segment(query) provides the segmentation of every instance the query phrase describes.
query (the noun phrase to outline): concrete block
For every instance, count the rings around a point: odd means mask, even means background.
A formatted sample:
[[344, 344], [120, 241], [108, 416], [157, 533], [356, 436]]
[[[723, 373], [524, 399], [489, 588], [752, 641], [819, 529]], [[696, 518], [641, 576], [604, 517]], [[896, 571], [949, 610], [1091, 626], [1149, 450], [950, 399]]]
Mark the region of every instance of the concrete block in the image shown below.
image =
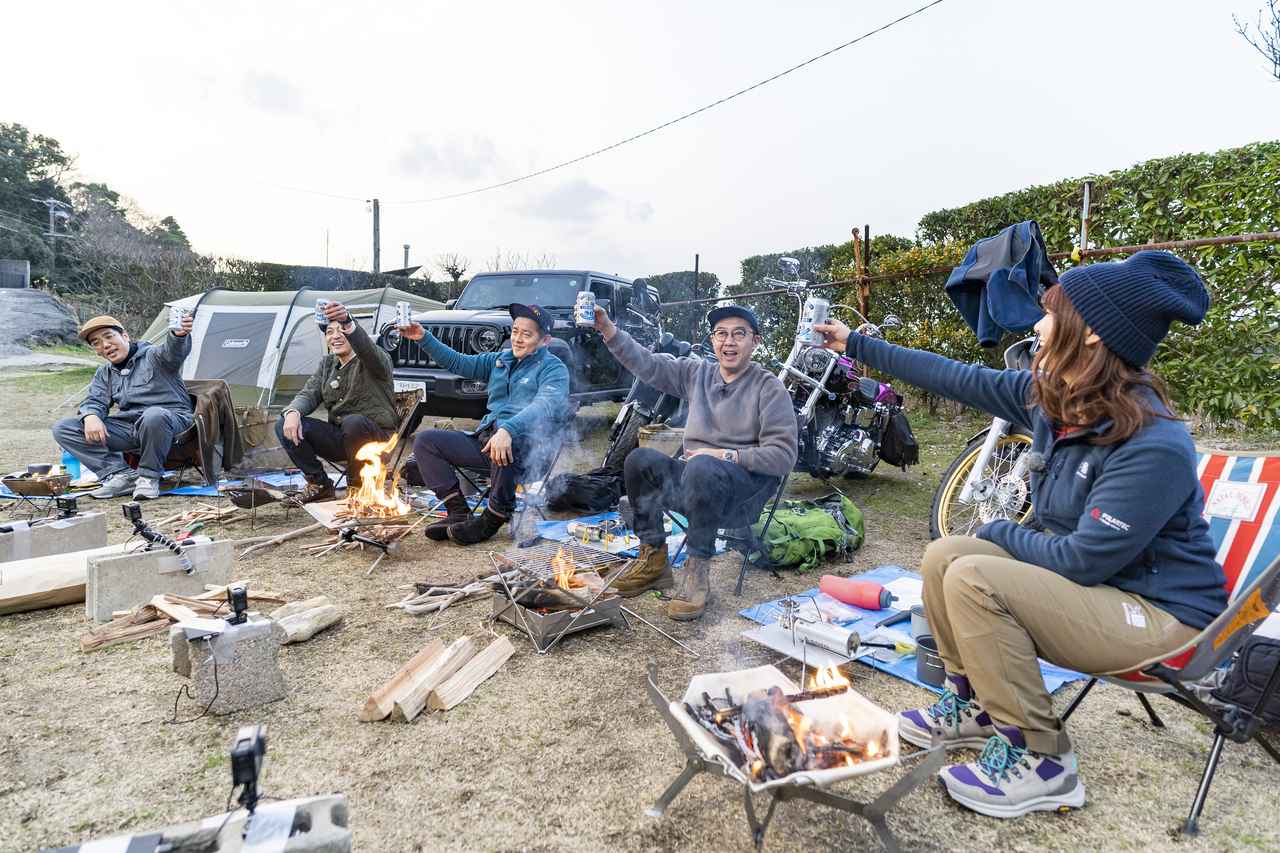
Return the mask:
[[208, 705], [210, 714], [221, 715], [259, 706], [284, 698], [287, 688], [278, 660], [282, 629], [269, 619], [253, 614], [246, 623], [228, 627], [220, 634], [212, 637], [187, 640], [178, 625], [171, 628], [171, 642], [174, 646], [174, 670], [180, 673], [185, 669], [191, 679], [192, 707], [201, 711]]
[[229, 541], [201, 543], [183, 550], [195, 569], [189, 575], [185, 572], [176, 555], [165, 549], [144, 551], [109, 557], [90, 557], [87, 562], [86, 597], [86, 615], [97, 622], [110, 622], [112, 612], [129, 609], [146, 603], [156, 594], [197, 595], [203, 593], [205, 584], [225, 584], [230, 582], [233, 550]]
[[30, 521], [13, 521], [0, 523], [0, 562], [6, 562], [48, 556], [103, 547], [107, 545], [107, 530], [105, 516], [102, 512], [84, 512], [69, 518], [53, 518]]
[[[239, 853], [244, 850], [277, 850], [283, 853], [349, 853], [353, 849], [348, 806], [344, 794], [334, 794], [278, 802], [262, 801], [252, 820], [241, 810], [166, 827], [146, 833], [93, 840], [90, 845], [96, 850], [133, 850], [131, 842], [136, 842], [139, 849], [155, 849], [157, 841], [175, 851], [201, 851], [205, 853]], [[287, 821], [289, 825], [285, 838], [283, 827]], [[89, 849], [89, 845], [81, 845], [80, 850]]]

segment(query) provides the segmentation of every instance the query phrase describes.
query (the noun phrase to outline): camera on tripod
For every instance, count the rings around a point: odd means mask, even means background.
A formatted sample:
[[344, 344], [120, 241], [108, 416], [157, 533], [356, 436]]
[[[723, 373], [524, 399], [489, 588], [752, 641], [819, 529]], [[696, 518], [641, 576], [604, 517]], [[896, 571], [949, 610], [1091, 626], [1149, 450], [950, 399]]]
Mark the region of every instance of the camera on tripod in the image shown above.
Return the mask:
[[260, 795], [259, 790], [259, 781], [265, 760], [267, 745], [265, 724], [240, 727], [230, 749], [230, 758], [233, 786], [242, 787], [238, 802], [251, 814], [255, 811]]

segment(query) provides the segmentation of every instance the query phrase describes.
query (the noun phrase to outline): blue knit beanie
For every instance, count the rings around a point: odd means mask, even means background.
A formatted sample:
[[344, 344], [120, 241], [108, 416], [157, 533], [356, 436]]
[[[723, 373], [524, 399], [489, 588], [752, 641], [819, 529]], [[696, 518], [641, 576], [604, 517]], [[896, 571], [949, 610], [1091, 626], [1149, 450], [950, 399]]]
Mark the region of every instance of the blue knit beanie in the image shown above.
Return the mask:
[[1141, 368], [1149, 362], [1174, 319], [1194, 325], [1202, 321], [1211, 301], [1202, 279], [1191, 266], [1173, 254], [1164, 251], [1144, 250], [1121, 262], [1104, 263], [1075, 267], [1062, 275], [1060, 281], [1064, 294], [1109, 350], [1131, 366]]

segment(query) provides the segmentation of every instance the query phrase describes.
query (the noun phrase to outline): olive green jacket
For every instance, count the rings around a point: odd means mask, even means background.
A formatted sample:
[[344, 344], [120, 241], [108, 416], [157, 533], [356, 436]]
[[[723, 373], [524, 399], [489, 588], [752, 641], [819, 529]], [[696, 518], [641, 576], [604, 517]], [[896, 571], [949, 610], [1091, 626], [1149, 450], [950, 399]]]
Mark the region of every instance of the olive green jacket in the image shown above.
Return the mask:
[[384, 429], [395, 430], [399, 425], [399, 418], [395, 409], [392, 373], [393, 364], [389, 355], [377, 346], [357, 321], [354, 331], [347, 334], [355, 355], [344, 367], [333, 353], [327, 353], [316, 371], [284, 411], [294, 410], [305, 417], [322, 406], [327, 409], [329, 423], [340, 425], [345, 415], [362, 414]]

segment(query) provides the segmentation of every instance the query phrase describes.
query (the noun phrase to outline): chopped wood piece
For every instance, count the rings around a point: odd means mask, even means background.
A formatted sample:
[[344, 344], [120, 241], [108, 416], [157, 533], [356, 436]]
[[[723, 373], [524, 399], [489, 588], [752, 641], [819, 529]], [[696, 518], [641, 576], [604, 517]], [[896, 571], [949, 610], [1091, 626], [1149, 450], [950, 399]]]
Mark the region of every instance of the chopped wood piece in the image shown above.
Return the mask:
[[506, 637], [499, 637], [472, 659], [450, 678], [430, 693], [428, 704], [432, 710], [449, 710], [466, 699], [482, 682], [492, 676], [514, 652], [514, 648]]
[[287, 617], [334, 603], [326, 595], [321, 595], [302, 601], [289, 603], [277, 608], [269, 613], [269, 617], [274, 620], [279, 621]]
[[395, 700], [392, 719], [403, 722], [410, 722], [419, 714], [426, 705], [431, 692], [456, 673], [474, 657], [479, 648], [479, 640], [471, 637], [462, 637], [452, 643], [439, 658], [426, 668], [420, 671], [405, 693]]
[[318, 522], [317, 523], [292, 531], [275, 536], [265, 541], [250, 546], [240, 553], [239, 558], [242, 558], [255, 551], [296, 538], [321, 529], [325, 526]]
[[177, 603], [169, 599], [165, 594], [154, 595], [149, 604], [175, 622], [185, 621], [198, 618], [199, 614], [189, 607]]
[[285, 637], [281, 644], [286, 644], [305, 641], [326, 628], [335, 624], [342, 619], [342, 610], [331, 603], [301, 612], [296, 612], [278, 621], [279, 626], [285, 630]]
[[365, 702], [358, 716], [360, 721], [366, 722], [384, 719], [392, 712], [395, 701], [412, 681], [415, 673], [429, 665], [433, 660], [444, 652], [444, 644], [438, 639], [434, 639], [407, 662], [386, 682], [374, 691]]

